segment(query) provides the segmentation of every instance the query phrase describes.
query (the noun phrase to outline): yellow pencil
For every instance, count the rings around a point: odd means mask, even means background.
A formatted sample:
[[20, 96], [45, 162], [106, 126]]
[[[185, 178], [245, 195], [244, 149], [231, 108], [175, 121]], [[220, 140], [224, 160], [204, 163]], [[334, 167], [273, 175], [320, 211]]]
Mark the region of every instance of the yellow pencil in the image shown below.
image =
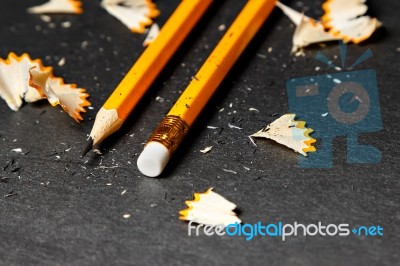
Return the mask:
[[119, 129], [130, 113], [151, 85], [157, 76], [198, 21], [212, 2], [212, 0], [183, 0], [165, 24], [160, 31], [158, 36], [143, 53], [99, 111], [97, 115], [87, 143], [82, 154], [83, 157], [93, 146], [98, 144], [110, 135]]
[[150, 138], [138, 159], [137, 164], [139, 169], [144, 175], [152, 177], [160, 175], [172, 154], [176, 149], [199, 114], [223, 79], [240, 55], [274, 8], [276, 0], [249, 0], [231, 26], [183, 93]]

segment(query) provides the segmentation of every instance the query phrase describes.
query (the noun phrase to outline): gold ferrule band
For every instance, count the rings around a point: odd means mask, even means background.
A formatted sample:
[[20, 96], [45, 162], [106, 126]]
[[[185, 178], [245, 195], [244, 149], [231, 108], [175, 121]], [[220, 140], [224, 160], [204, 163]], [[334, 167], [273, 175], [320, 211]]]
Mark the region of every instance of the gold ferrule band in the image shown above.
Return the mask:
[[150, 138], [148, 143], [154, 141], [159, 142], [167, 148], [171, 154], [175, 151], [181, 142], [188, 131], [189, 127], [185, 121], [181, 118], [177, 116], [171, 115], [167, 115], [162, 121], [156, 130]]

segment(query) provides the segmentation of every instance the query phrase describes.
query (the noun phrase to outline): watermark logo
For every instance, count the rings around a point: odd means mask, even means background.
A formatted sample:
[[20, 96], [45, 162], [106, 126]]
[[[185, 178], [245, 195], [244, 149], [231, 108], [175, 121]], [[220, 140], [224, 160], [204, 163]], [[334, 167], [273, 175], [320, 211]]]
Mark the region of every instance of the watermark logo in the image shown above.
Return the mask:
[[296, 222], [287, 224], [280, 221], [275, 223], [266, 223], [258, 222], [254, 224], [242, 224], [236, 223], [227, 225], [227, 226], [222, 225], [212, 226], [214, 225], [195, 224], [191, 220], [188, 224], [188, 236], [198, 236], [202, 235], [210, 236], [217, 235], [217, 236], [244, 237], [247, 242], [257, 237], [277, 237], [284, 241], [291, 237], [304, 236], [313, 236], [332, 237], [337, 236], [342, 237], [346, 237], [352, 234], [356, 236], [375, 237], [384, 236], [383, 227], [379, 225], [353, 227], [352, 230], [349, 224], [345, 223], [341, 224], [325, 224], [321, 222], [314, 224], [304, 224]]
[[[316, 153], [309, 153], [307, 158], [299, 156], [299, 166], [306, 168], [331, 168], [333, 164], [332, 153], [332, 139], [337, 136], [347, 136], [347, 163], [379, 163], [381, 159], [381, 153], [376, 147], [358, 143], [358, 136], [362, 133], [378, 132], [383, 128], [380, 110], [376, 71], [371, 69], [352, 71], [343, 71], [331, 74], [290, 79], [286, 83], [290, 113], [296, 113], [299, 118], [306, 121], [309, 126], [314, 129], [313, 137], [318, 139], [319, 145]], [[339, 71], [345, 69], [347, 46], [340, 42], [340, 50], [342, 63], [341, 67], [336, 66], [325, 56], [320, 52], [316, 55], [316, 59]], [[351, 65], [350, 69], [354, 68], [369, 58], [373, 56], [372, 51], [369, 49]]]

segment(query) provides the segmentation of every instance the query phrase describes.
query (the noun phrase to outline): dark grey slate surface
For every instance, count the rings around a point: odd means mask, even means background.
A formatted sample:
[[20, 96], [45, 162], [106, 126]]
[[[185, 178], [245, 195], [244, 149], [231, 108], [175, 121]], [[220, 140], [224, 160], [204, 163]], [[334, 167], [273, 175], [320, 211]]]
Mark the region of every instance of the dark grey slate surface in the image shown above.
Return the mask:
[[[96, 112], [143, 50], [142, 43], [145, 36], [132, 34], [119, 22], [99, 7], [99, 1], [84, 1], [84, 14], [80, 16], [52, 15], [53, 29], [38, 16], [25, 13], [26, 8], [45, 1], [1, 1], [0, 32], [0, 55], [3, 59], [11, 51], [18, 53], [27, 52], [34, 58], [42, 58], [46, 65], [54, 66], [55, 74], [88, 89], [94, 109], [89, 110], [81, 124], [77, 124], [63, 112], [46, 104], [25, 104], [18, 113], [11, 111], [3, 101], [0, 105], [0, 265], [358, 265], [399, 265], [400, 240], [399, 181], [399, 97], [400, 33], [398, 12], [400, 5], [398, 1], [369, 1], [370, 12], [382, 20], [385, 26], [370, 40], [360, 46], [350, 45], [348, 59], [351, 63], [369, 47], [375, 55], [357, 69], [376, 69], [384, 130], [379, 132], [362, 134], [361, 142], [376, 146], [383, 153], [380, 164], [346, 164], [346, 139], [340, 136], [333, 141], [334, 167], [326, 169], [304, 169], [297, 165], [297, 153], [268, 141], [257, 141], [259, 147], [254, 147], [247, 137], [276, 118], [271, 115], [288, 113], [288, 102], [285, 86], [286, 79], [335, 72], [312, 58], [321, 48], [317, 45], [306, 50], [306, 56], [295, 58], [290, 55], [291, 41], [294, 28], [289, 21], [279, 10], [275, 11], [235, 67], [194, 127], [160, 179], [145, 178], [136, 168], [136, 159], [147, 139], [223, 34], [217, 27], [222, 24], [229, 25], [246, 1], [217, 1], [200, 25], [172, 61], [120, 132], [107, 140], [101, 148], [103, 155], [90, 154], [82, 160], [79, 155], [92, 125]], [[241, 219], [246, 223], [282, 221], [286, 223], [348, 223], [354, 226], [367, 225], [381, 225], [384, 229], [384, 237], [291, 237], [284, 242], [277, 238], [259, 236], [248, 242], [242, 237], [188, 237], [186, 223], [178, 220], [178, 211], [184, 208], [184, 201], [191, 198], [194, 191], [203, 191], [211, 187], [238, 205]], [[309, 16], [320, 17], [320, 1], [293, 1], [289, 4], [299, 10], [303, 4]], [[163, 13], [157, 21], [161, 26], [180, 1], [175, 0], [157, 0], [157, 4]], [[322, 50], [330, 59], [339, 54], [338, 45], [334, 42]], [[213, 145], [211, 153], [202, 154], [199, 150]], [[72, 26], [67, 29], [60, 26], [63, 21], [71, 21]], [[67, 63], [60, 68], [57, 63], [63, 56]], [[24, 155], [10, 152], [15, 148], [22, 148]], [[244, 129], [230, 129], [229, 123]], [[89, 43], [85, 49], [80, 47], [85, 40]], [[122, 218], [125, 213], [132, 214], [129, 219]], [[251, 112], [248, 108], [257, 108], [259, 112]], [[159, 95], [165, 102], [154, 100]], [[219, 127], [215, 131], [205, 126]], [[11, 193], [15, 196], [2, 197]]]

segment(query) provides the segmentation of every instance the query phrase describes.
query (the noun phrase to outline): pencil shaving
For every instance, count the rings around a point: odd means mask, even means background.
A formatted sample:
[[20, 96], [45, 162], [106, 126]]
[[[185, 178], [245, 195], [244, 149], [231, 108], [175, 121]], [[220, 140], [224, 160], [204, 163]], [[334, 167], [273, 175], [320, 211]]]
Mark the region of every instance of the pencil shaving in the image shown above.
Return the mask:
[[322, 6], [325, 13], [322, 18], [322, 22], [324, 26], [332, 35], [340, 37], [345, 42], [359, 43], [367, 39], [372, 35], [374, 31], [383, 24], [375, 18], [372, 18], [368, 16], [364, 16], [368, 9], [367, 5], [364, 4], [367, 0], [327, 0]]
[[237, 206], [220, 195], [212, 191], [213, 189], [212, 187], [203, 193], [194, 193], [194, 200], [185, 202], [188, 208], [179, 212], [180, 216], [179, 219], [189, 221], [195, 222], [201, 224], [206, 224], [215, 226], [220, 225], [226, 226], [230, 224], [241, 223], [241, 221], [236, 215], [233, 211]]
[[146, 47], [152, 43], [155, 40], [159, 33], [159, 29], [160, 31], [158, 24], [154, 23], [150, 28], [148, 32], [147, 36], [143, 43], [143, 46]]
[[293, 42], [292, 53], [297, 53], [310, 44], [336, 40], [343, 40], [345, 43], [350, 41], [357, 44], [369, 38], [375, 30], [382, 25], [377, 19], [363, 16], [367, 10], [367, 6], [364, 4], [365, 0], [329, 0], [324, 3], [322, 7], [325, 13], [321, 21], [317, 21], [279, 2], [276, 4], [291, 21], [297, 26], [293, 38]]
[[297, 53], [295, 52], [301, 51], [302, 48], [314, 43], [326, 42], [327, 41], [338, 40], [341, 38], [337, 36], [336, 37], [325, 31], [324, 27], [322, 23], [314, 20], [303, 15], [302, 14], [300, 22], [297, 26], [293, 38], [293, 42], [292, 53]]
[[314, 130], [305, 127], [305, 121], [295, 121], [295, 114], [285, 114], [279, 118], [274, 121], [265, 128], [250, 136], [253, 137], [261, 137], [271, 139], [294, 150], [302, 155], [307, 156], [307, 152], [315, 152], [316, 150], [312, 143], [316, 142], [316, 140], [308, 135]]
[[54, 106], [60, 104], [65, 111], [74, 119], [78, 122], [83, 119], [80, 113], [85, 112], [84, 108], [91, 105], [86, 98], [90, 96], [85, 92], [85, 89], [77, 88], [75, 84], [65, 84], [62, 78], [54, 77], [52, 73], [53, 69], [50, 67], [44, 67], [40, 59], [32, 60], [27, 53], [19, 56], [11, 52], [6, 60], [0, 59], [0, 95], [7, 103], [11, 110], [18, 111], [22, 105], [23, 101], [30, 102], [35, 102], [39, 100], [46, 99]]
[[55, 13], [76, 14], [80, 14], [83, 12], [81, 8], [82, 4], [80, 0], [50, 0], [49, 2], [45, 3], [42, 5], [32, 7], [28, 9], [29, 14], [30, 13], [37, 13], [41, 14], [46, 13]]
[[205, 154], [211, 151], [213, 147], [214, 146], [209, 146], [207, 147], [202, 150], [200, 150], [200, 152]]
[[11, 109], [17, 112], [22, 105], [23, 99], [28, 102], [32, 102], [37, 101], [43, 98], [33, 86], [32, 88], [29, 84], [30, 77], [29, 72], [32, 67], [36, 67], [44, 71], [50, 71], [53, 69], [43, 66], [40, 60], [31, 60], [28, 54], [24, 54], [19, 57], [12, 53], [11, 52], [6, 60], [0, 59], [0, 95], [6, 102]]
[[151, 25], [153, 23], [153, 19], [157, 17], [160, 13], [155, 4], [150, 0], [103, 0], [101, 4], [104, 9], [119, 20], [125, 25], [133, 32], [140, 33], [144, 33], [146, 27]]
[[82, 118], [81, 113], [86, 111], [84, 107], [91, 106], [87, 99], [90, 95], [85, 92], [85, 89], [79, 88], [74, 84], [65, 84], [63, 78], [53, 77], [42, 72], [32, 69], [30, 72], [32, 77], [31, 81], [34, 87], [38, 90], [41, 95], [49, 101], [52, 106], [60, 105], [70, 116], [78, 122], [84, 119]]
[[306, 20], [310, 19], [310, 18], [299, 12], [277, 1], [276, 6], [281, 9], [284, 14], [297, 26], [300, 24], [303, 19], [307, 19]]

